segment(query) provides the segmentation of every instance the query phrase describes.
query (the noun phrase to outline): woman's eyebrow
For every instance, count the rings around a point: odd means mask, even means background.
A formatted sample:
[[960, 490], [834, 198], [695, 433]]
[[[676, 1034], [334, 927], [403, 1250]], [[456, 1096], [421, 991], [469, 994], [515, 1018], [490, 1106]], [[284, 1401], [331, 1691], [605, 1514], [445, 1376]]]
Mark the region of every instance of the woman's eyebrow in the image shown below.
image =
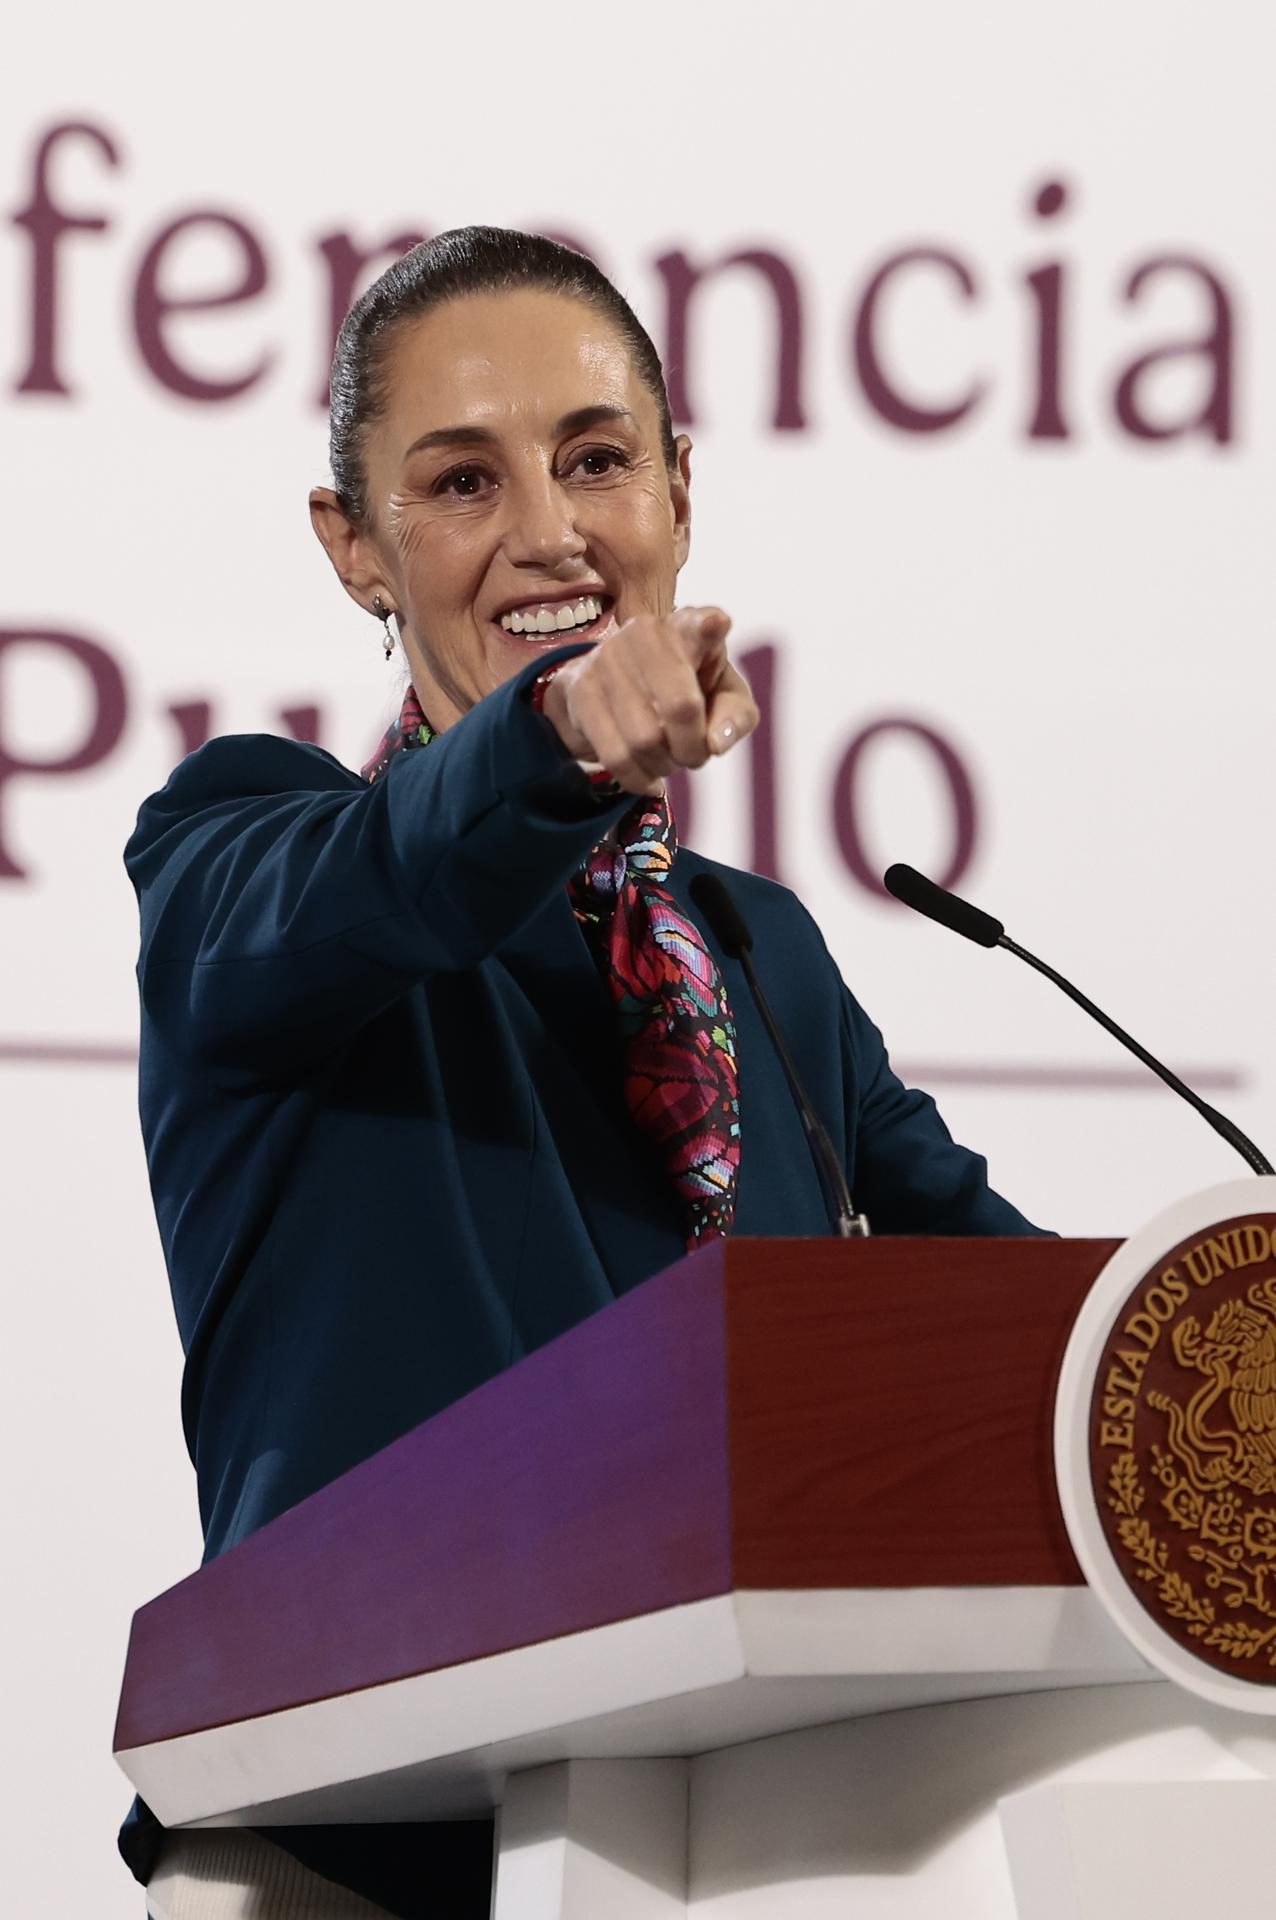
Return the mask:
[[482, 445], [497, 444], [498, 436], [490, 430], [476, 426], [459, 425], [429, 431], [418, 437], [405, 451], [403, 456], [405, 460], [419, 450], [442, 446], [475, 444]]
[[557, 424], [555, 431], [558, 436], [573, 434], [601, 424], [622, 422], [634, 425], [634, 417], [628, 409], [614, 404], [599, 404], [578, 409], [562, 417]]
[[[476, 425], [457, 425], [431, 430], [421, 435], [405, 450], [404, 459], [421, 450], [444, 446], [493, 445], [498, 443], [499, 436], [490, 430]], [[573, 434], [601, 424], [620, 423], [634, 424], [634, 417], [629, 409], [613, 404], [597, 404], [577, 409], [563, 416], [556, 424], [554, 431], [556, 437]]]

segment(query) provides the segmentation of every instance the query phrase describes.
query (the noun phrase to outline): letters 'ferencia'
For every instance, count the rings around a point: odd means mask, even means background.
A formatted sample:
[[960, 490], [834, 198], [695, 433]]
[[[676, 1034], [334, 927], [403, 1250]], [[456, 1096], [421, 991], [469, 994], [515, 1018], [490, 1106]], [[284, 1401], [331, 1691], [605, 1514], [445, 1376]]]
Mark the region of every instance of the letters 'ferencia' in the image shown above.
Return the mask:
[[[845, 312], [845, 360], [852, 392], [873, 419], [900, 433], [940, 437], [991, 408], [1002, 384], [1010, 390], [999, 408], [1026, 442], [1077, 439], [1077, 395], [1097, 384], [1084, 376], [1073, 286], [1086, 271], [1074, 258], [1086, 235], [1066, 184], [1050, 179], [1028, 198], [1023, 259], [992, 271], [953, 248], [932, 243], [879, 250], [857, 269]], [[209, 404], [236, 399], [284, 365], [285, 323], [270, 318], [268, 298], [280, 279], [271, 244], [239, 215], [208, 204], [171, 216], [149, 238], [131, 275], [131, 319], [136, 348], [151, 379], [190, 402]], [[1087, 343], [1086, 356], [1101, 347], [1103, 366], [1122, 361], [1103, 398], [1116, 433], [1144, 442], [1191, 437], [1227, 445], [1234, 436], [1234, 302], [1216, 268], [1185, 248], [1128, 260], [1110, 291], [1117, 342]], [[26, 280], [14, 309], [27, 315], [25, 361], [11, 393], [75, 396], [74, 328], [69, 325], [76, 246], [107, 245], [120, 229], [121, 185], [130, 163], [121, 139], [96, 121], [53, 124], [34, 138], [26, 199], [9, 218], [28, 238]], [[682, 249], [657, 250], [645, 264], [650, 296], [640, 300], [667, 368], [676, 424], [694, 427], [702, 417], [697, 379], [713, 363], [703, 291], [725, 274], [760, 302], [761, 339], [773, 342], [769, 363], [759, 367], [759, 390], [740, 402], [775, 431], [802, 432], [811, 425], [802, 266], [772, 246], [726, 242], [716, 258], [695, 261]], [[339, 324], [356, 294], [393, 258], [425, 236], [424, 229], [364, 238], [334, 230], [315, 241], [314, 296], [320, 310], [318, 360], [298, 370], [300, 390], [326, 405], [327, 368]], [[189, 344], [192, 315], [204, 329], [253, 304], [261, 308], [261, 342], [235, 373], [213, 373]], [[900, 345], [898, 321], [921, 298], [946, 355], [968, 369], [942, 394], [921, 350]], [[1138, 320], [1164, 295], [1181, 305], [1185, 292], [1202, 316], [1178, 336], [1126, 344], [1128, 307]], [[55, 196], [51, 180], [57, 150], [72, 144], [97, 162], [99, 192], [81, 183], [74, 208]], [[225, 265], [225, 281], [197, 293], [181, 289], [183, 257], [213, 241]], [[988, 362], [989, 342], [1018, 334], [1014, 373], [1004, 377]], [[597, 258], [598, 250], [578, 235], [554, 234]]]

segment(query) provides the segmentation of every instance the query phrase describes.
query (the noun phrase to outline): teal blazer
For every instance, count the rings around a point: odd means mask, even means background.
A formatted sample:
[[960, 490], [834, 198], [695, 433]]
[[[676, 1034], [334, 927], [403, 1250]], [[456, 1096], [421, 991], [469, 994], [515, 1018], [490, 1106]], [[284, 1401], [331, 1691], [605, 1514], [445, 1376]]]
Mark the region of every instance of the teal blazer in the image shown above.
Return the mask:
[[[427, 747], [399, 754], [372, 787], [318, 748], [268, 736], [217, 738], [190, 756], [142, 808], [125, 859], [141, 905], [141, 1114], [154, 1201], [186, 1357], [182, 1411], [210, 1557], [683, 1254], [682, 1214], [664, 1175], [637, 1140], [623, 1104], [613, 1006], [566, 898], [566, 881], [631, 801], [601, 801], [528, 695], [540, 658]], [[754, 935], [754, 960], [814, 1102], [876, 1233], [1025, 1234], [1037, 1231], [988, 1185], [985, 1160], [953, 1142], [930, 1098], [894, 1075], [880, 1035], [841, 979], [813, 921], [787, 889], [680, 851], [671, 885], [683, 905], [695, 873], [721, 871]], [[737, 965], [718, 953], [738, 1029], [742, 1142], [736, 1230], [741, 1235], [822, 1235], [829, 1231], [821, 1187], [785, 1078]], [[487, 1832], [479, 1826], [273, 1831], [305, 1861], [403, 1916], [486, 1911]], [[122, 1839], [127, 1859], [145, 1880], [158, 1844], [154, 1822], [136, 1809]]]

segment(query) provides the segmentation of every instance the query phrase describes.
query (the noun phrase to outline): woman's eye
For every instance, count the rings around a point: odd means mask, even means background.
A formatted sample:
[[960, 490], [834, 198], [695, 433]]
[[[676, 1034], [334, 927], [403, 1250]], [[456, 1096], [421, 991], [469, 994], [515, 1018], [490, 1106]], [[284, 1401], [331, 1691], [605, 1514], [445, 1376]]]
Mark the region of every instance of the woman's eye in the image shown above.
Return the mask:
[[482, 469], [472, 466], [468, 466], [453, 470], [441, 477], [433, 490], [440, 494], [451, 494], [463, 498], [471, 498], [481, 492], [488, 477]]
[[588, 448], [576, 458], [575, 470], [583, 472], [588, 477], [600, 477], [608, 472], [627, 465], [626, 457], [617, 449], [605, 447]]

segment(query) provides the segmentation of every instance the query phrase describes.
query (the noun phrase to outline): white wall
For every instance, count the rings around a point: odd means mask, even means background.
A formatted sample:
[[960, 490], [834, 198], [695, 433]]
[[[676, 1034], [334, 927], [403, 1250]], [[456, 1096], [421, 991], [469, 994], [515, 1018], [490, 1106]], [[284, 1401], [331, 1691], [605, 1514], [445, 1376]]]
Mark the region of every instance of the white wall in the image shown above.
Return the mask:
[[[687, 368], [695, 412], [697, 529], [685, 597], [723, 602], [745, 646], [777, 645], [778, 858], [902, 1062], [928, 1069], [954, 1129], [989, 1152], [997, 1182], [1032, 1214], [1071, 1233], [1123, 1232], [1177, 1193], [1231, 1175], [1230, 1154], [1166, 1094], [1096, 1084], [1125, 1059], [1033, 976], [912, 920], [857, 885], [836, 848], [829, 796], [847, 742], [874, 720], [902, 717], [942, 734], [968, 769], [977, 804], [973, 856], [960, 884], [1182, 1068], [1203, 1070], [1222, 1104], [1271, 1148], [1276, 1047], [1266, 993], [1276, 914], [1267, 880], [1276, 275], [1272, 252], [1271, 14], [1258, 0], [946, 4], [592, 6], [269, 10], [231, 5], [192, 15], [133, 0], [121, 9], [31, 12], [8, 28], [0, 89], [0, 632], [70, 631], [104, 648], [123, 682], [124, 726], [112, 750], [80, 774], [0, 777], [0, 837], [27, 879], [0, 879], [0, 1262], [7, 1312], [0, 1390], [9, 1526], [6, 1913], [135, 1917], [140, 1907], [110, 1848], [124, 1793], [107, 1753], [129, 1611], [197, 1560], [193, 1489], [178, 1426], [179, 1361], [133, 1117], [133, 905], [118, 858], [136, 806], [179, 754], [169, 704], [210, 699], [219, 731], [277, 725], [282, 707], [319, 704], [325, 744], [356, 762], [395, 701], [374, 628], [343, 599], [308, 531], [304, 493], [323, 474], [328, 278], [319, 240], [343, 231], [361, 240], [482, 220], [576, 234], [622, 282], [662, 344], [669, 324], [661, 255], [707, 264], [750, 247], [783, 256], [801, 301], [800, 428], [775, 429], [775, 301], [756, 268], [722, 274], [695, 296]], [[267, 279], [258, 296], [160, 323], [169, 355], [208, 382], [265, 370], [239, 398], [216, 402], [173, 392], [139, 346], [133, 303], [147, 249], [174, 218], [210, 208], [235, 216], [258, 239]], [[1113, 389], [1134, 358], [1208, 333], [1211, 301], [1198, 270], [1164, 270], [1131, 302], [1122, 289], [1141, 262], [1188, 255], [1218, 277], [1231, 310], [1230, 429], [1137, 439], [1114, 418]], [[0, 762], [67, 759], [101, 719], [83, 666], [46, 642], [0, 647]], [[944, 866], [950, 815], [932, 760], [897, 735], [866, 756], [858, 822], [873, 860]], [[982, 379], [984, 397], [950, 430], [906, 433], [875, 410], [854, 367], [850, 338], [867, 283], [886, 259], [919, 245], [951, 253], [971, 276], [968, 300], [944, 266], [897, 276], [879, 311], [884, 371], [919, 406], [938, 407]], [[59, 206], [106, 222], [56, 244], [54, 365], [31, 378], [33, 255], [25, 209], [39, 140], [68, 120], [100, 130], [58, 144], [48, 178]], [[749, 767], [729, 762], [703, 780], [695, 838], [707, 851], [748, 863]], [[174, 240], [158, 271], [169, 297], [231, 287], [244, 269], [226, 229]], [[1198, 352], [1145, 375], [1137, 398], [1147, 417], [1182, 426], [1200, 414], [1219, 368]], [[1040, 304], [1025, 276], [1063, 264], [1057, 435], [1038, 436]], [[1064, 210], [1043, 219], [1033, 201], [1052, 179], [1068, 187]], [[1027, 1088], [976, 1084], [996, 1067], [1039, 1077]]]

